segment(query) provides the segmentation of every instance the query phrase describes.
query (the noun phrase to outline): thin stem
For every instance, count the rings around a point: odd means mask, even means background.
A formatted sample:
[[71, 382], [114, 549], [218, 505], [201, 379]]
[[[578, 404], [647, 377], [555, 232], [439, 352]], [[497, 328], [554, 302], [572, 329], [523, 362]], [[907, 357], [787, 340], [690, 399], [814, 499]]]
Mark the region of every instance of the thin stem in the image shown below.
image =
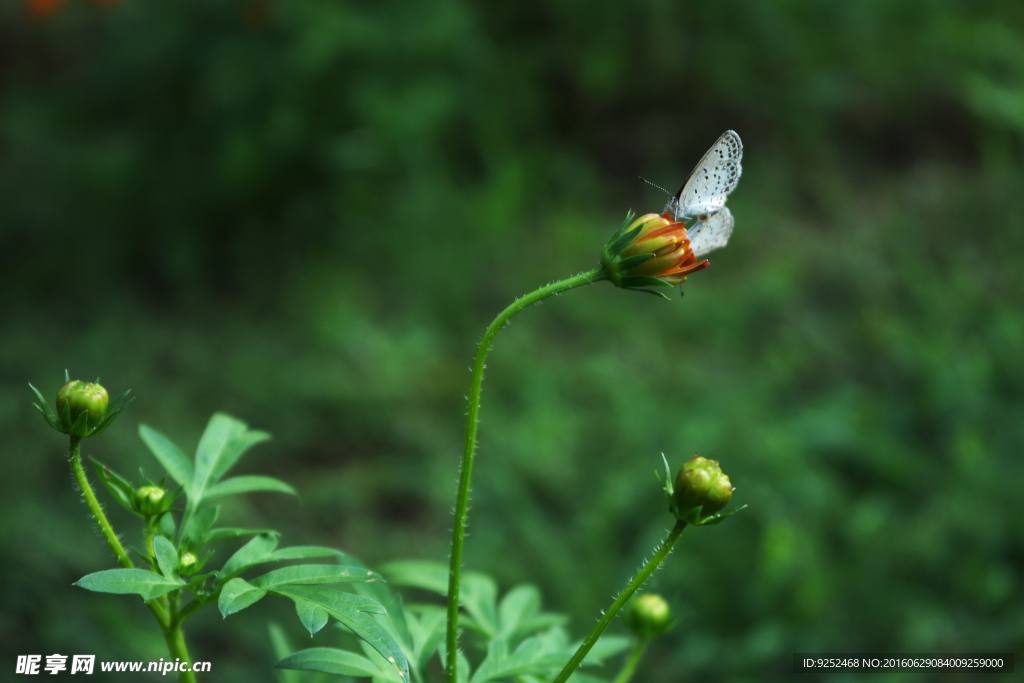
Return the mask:
[[647, 561], [626, 588], [619, 594], [577, 651], [552, 683], [564, 683], [572, 675], [620, 610], [633, 595], [660, 566], [670, 552], [686, 526], [686, 522], [678, 521], [649, 561]]
[[193, 663], [188, 652], [180, 622], [179, 620], [175, 620], [172, 625], [164, 629], [164, 636], [171, 658], [175, 658], [189, 663], [188, 667], [189, 671], [179, 671], [178, 679], [180, 683], [197, 683], [196, 675], [191, 671]]
[[455, 683], [457, 674], [459, 598], [464, 537], [466, 528], [472, 469], [475, 451], [480, 399], [485, 360], [496, 335], [514, 315], [529, 306], [548, 297], [608, 278], [604, 268], [599, 268], [550, 284], [520, 298], [499, 314], [487, 329], [478, 347], [472, 371], [463, 451], [453, 532], [447, 600], [446, 669], [446, 679], [448, 683]]
[[641, 638], [637, 643], [613, 683], [628, 683], [632, 676], [650, 641], [650, 638]]
[[105, 515], [87, 479], [82, 465], [80, 451], [81, 437], [70, 436], [70, 459], [74, 476], [88, 507], [100, 529], [101, 533], [123, 568], [135, 568]]
[[[70, 436], [69, 458], [75, 479], [82, 493], [88, 507], [102, 534], [121, 566], [127, 569], [135, 568], [107, 518], [86, 476], [81, 460], [80, 445], [81, 437]], [[170, 623], [166, 608], [156, 600], [150, 600], [145, 603], [163, 629]]]

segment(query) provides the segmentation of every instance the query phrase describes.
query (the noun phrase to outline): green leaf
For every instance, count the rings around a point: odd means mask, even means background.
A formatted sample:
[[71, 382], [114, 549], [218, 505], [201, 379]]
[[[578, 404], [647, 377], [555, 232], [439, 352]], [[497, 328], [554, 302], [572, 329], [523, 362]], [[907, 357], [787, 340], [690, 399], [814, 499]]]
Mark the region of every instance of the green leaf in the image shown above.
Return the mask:
[[160, 433], [143, 424], [139, 426], [139, 436], [167, 472], [179, 485], [183, 486], [188, 497], [192, 497], [191, 488], [194, 475], [192, 464], [180, 449], [166, 437]]
[[241, 456], [251, 446], [270, 438], [268, 434], [249, 430], [244, 422], [223, 413], [215, 413], [211, 418], [201, 438], [196, 452], [194, 476], [192, 482], [194, 505], [198, 505], [205, 496], [208, 488], [212, 487]]
[[222, 589], [218, 601], [218, 607], [224, 618], [232, 614], [242, 610], [256, 603], [266, 595], [267, 591], [261, 588], [254, 586], [240, 578], [234, 578], [227, 582]]
[[448, 566], [440, 563], [424, 560], [405, 560], [390, 562], [382, 567], [382, 572], [391, 584], [418, 588], [446, 595], [448, 588]]
[[325, 626], [329, 619], [327, 611], [310, 601], [293, 597], [297, 614], [301, 622], [307, 629], [312, 637]]
[[657, 256], [653, 253], [647, 253], [643, 254], [639, 254], [621, 259], [617, 264], [617, 265], [621, 273], [627, 271], [655, 258]]
[[[293, 649], [286, 635], [280, 625], [275, 622], [268, 622], [268, 630], [275, 657], [279, 662], [292, 654]], [[301, 683], [301, 676], [289, 670], [281, 669], [276, 672], [279, 683]]]
[[460, 594], [460, 602], [489, 638], [495, 637], [498, 631], [497, 614], [497, 586], [494, 580], [487, 575], [475, 572], [464, 572]]
[[181, 581], [178, 571], [179, 558], [173, 545], [169, 540], [162, 536], [157, 536], [154, 540], [154, 550], [158, 565], [162, 574], [168, 579], [174, 581]]
[[438, 646], [445, 637], [446, 621], [446, 613], [444, 609], [436, 608], [424, 612], [418, 621], [410, 615], [407, 619], [410, 633], [413, 641], [413, 654], [416, 668], [421, 671], [426, 667], [430, 659], [437, 650]]
[[266, 589], [274, 589], [279, 586], [291, 584], [328, 584], [376, 581], [378, 577], [374, 572], [362, 568], [334, 565], [309, 564], [287, 567], [275, 570], [251, 580], [252, 585]]
[[519, 630], [526, 620], [533, 616], [539, 611], [541, 604], [541, 595], [536, 586], [529, 584], [524, 584], [515, 587], [504, 596], [498, 608], [499, 618], [499, 624], [498, 635], [510, 641]]
[[345, 556], [341, 551], [331, 548], [319, 546], [292, 546], [274, 551], [270, 556], [268, 561], [275, 561], [299, 559], [307, 559], [325, 557], [334, 557], [341, 558]]
[[373, 683], [402, 683], [403, 680], [401, 676], [389, 662], [369, 645], [365, 641], [361, 641], [359, 644], [367, 658], [374, 664], [378, 671], [374, 679]]
[[318, 671], [327, 673], [357, 677], [371, 677], [380, 675], [380, 670], [368, 659], [357, 654], [337, 649], [320, 647], [303, 650], [288, 656], [277, 664], [275, 668], [297, 670]]
[[262, 534], [255, 537], [233, 554], [218, 573], [217, 584], [222, 584], [235, 575], [254, 565], [267, 560], [276, 546], [278, 541], [276, 535]]
[[93, 469], [103, 485], [117, 502], [136, 516], [143, 517], [134, 507], [132, 501], [134, 490], [131, 483], [106, 466], [90, 456]]
[[166, 538], [173, 540], [175, 535], [175, 523], [173, 514], [171, 512], [167, 512], [161, 516], [159, 524], [159, 533]]
[[487, 655], [470, 680], [470, 683], [483, 683], [487, 681], [521, 675], [543, 675], [557, 673], [572, 656], [573, 651], [567, 648], [554, 649], [540, 637], [527, 638], [511, 655], [507, 651], [507, 642], [502, 638], [496, 638], [490, 642]]
[[224, 527], [210, 530], [203, 539], [203, 544], [219, 540], [230, 538], [235, 538], [243, 536], [263, 534], [270, 534], [279, 535], [278, 531], [271, 529], [254, 529], [240, 528]]
[[204, 509], [187, 520], [182, 530], [181, 539], [182, 546], [190, 548], [195, 548], [201, 545], [205, 536], [215, 522], [219, 514], [219, 506], [215, 506]]
[[413, 640], [410, 633], [408, 622], [401, 595], [390, 590], [387, 584], [382, 581], [357, 583], [353, 587], [358, 594], [368, 597], [380, 603], [387, 612], [388, 618], [385, 625], [389, 627], [408, 655], [413, 651]]
[[297, 492], [288, 484], [272, 477], [252, 475], [246, 475], [227, 479], [208, 488], [203, 499], [208, 500], [217, 497], [260, 491], [265, 491], [285, 493], [298, 497]]
[[317, 586], [290, 586], [275, 589], [274, 592], [289, 598], [305, 600], [320, 607], [354, 633], [368, 643], [396, 668], [403, 680], [409, 681], [409, 668], [407, 660], [398, 643], [388, 631], [365, 613], [384, 613], [383, 608], [379, 604], [367, 598]]
[[[603, 635], [594, 645], [587, 655], [586, 661], [592, 664], [601, 664], [606, 660], [617, 655], [633, 646], [636, 642], [634, 638], [628, 636], [612, 635]], [[570, 649], [574, 652], [582, 642], [582, 641], [573, 645]]]
[[85, 576], [74, 584], [91, 591], [118, 594], [138, 594], [148, 601], [184, 586], [183, 582], [176, 582], [150, 571], [139, 569], [115, 569], [97, 572]]

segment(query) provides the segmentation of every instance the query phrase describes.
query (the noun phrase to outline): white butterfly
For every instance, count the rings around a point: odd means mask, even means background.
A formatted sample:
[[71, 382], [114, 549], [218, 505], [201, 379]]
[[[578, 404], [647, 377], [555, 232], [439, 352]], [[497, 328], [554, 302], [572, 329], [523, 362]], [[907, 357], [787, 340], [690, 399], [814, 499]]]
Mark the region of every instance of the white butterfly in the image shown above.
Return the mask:
[[684, 221], [689, 218], [697, 218], [696, 223], [687, 230], [694, 255], [699, 257], [726, 244], [734, 226], [733, 216], [725, 206], [726, 198], [735, 188], [742, 172], [741, 161], [743, 149], [739, 135], [730, 129], [724, 133], [698, 163], [680, 189], [669, 201], [664, 209], [678, 221]]

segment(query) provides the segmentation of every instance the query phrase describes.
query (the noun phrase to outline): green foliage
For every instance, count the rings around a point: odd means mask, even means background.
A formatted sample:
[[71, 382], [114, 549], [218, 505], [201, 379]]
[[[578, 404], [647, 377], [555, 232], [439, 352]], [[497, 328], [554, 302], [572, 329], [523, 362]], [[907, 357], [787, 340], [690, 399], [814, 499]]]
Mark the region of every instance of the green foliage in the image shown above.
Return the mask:
[[[1024, 23], [1019, 0], [667, 3], [661, 0], [493, 3], [183, 2], [68, 3], [54, 22], [33, 21], [20, 2], [0, 3], [0, 291], [0, 370], [10, 385], [48, 375], [57, 363], [129, 384], [143, 398], [119, 418], [150, 423], [181, 444], [193, 444], [213, 410], [228, 409], [276, 436], [240, 464], [301, 490], [304, 506], [272, 493], [221, 498], [217, 528], [251, 530], [213, 540], [213, 569], [254, 534], [278, 527], [283, 542], [338, 544], [380, 568], [389, 558], [445, 558], [470, 352], [497, 309], [536, 285], [590, 266], [626, 208], [659, 210], [666, 197], [636, 181], [638, 173], [673, 189], [722, 130], [738, 130], [747, 146], [743, 181], [728, 203], [737, 219], [733, 239], [671, 304], [598, 285], [537, 307], [502, 333], [488, 366], [465, 566], [490, 573], [504, 587], [535, 581], [551, 609], [571, 615], [574, 628], [593, 623], [595, 607], [628, 578], [665, 528], [663, 503], [648, 496], [654, 454], [719, 458], [751, 509], [710, 534], [690, 529], [655, 582], [687, 624], [650, 651], [636, 681], [787, 681], [778, 664], [794, 651], [936, 651], [1020, 649], [1024, 441], [1019, 409], [1024, 391], [1022, 108]], [[11, 622], [5, 661], [25, 652], [94, 652], [110, 660], [150, 658], [164, 643], [132, 601], [52, 588], [113, 565], [101, 543], [86, 543], [81, 503], [69, 494], [54, 440], [41, 439], [34, 410], [13, 399], [1, 403], [4, 609]], [[263, 619], [192, 619], [190, 636], [224, 683], [264, 680], [272, 663]], [[132, 478], [141, 456], [130, 428], [87, 441], [89, 454]], [[286, 600], [266, 600], [255, 608], [281, 622], [295, 643], [309, 640]], [[72, 264], [89, 264], [88, 287], [68, 286]], [[112, 503], [107, 509], [118, 530], [136, 519]]]
[[[563, 615], [542, 611], [540, 594], [535, 586], [524, 584], [511, 589], [498, 601], [497, 585], [492, 577], [471, 571], [463, 576], [462, 607], [468, 612], [460, 622], [476, 634], [470, 641], [471, 656], [460, 655], [459, 679], [471, 683], [506, 680], [528, 683], [552, 678], [567, 662], [580, 644], [571, 642], [562, 624], [568, 619]], [[419, 560], [389, 562], [383, 569], [389, 583], [356, 583], [356, 590], [387, 607], [387, 614], [377, 614], [378, 621], [408, 663], [413, 681], [426, 681], [429, 661], [437, 654], [440, 662], [444, 661], [445, 609], [427, 602], [405, 605], [400, 595], [391, 591], [388, 586], [405, 586], [445, 595], [447, 587], [447, 566]], [[278, 663], [277, 668], [331, 673], [373, 679], [376, 683], [395, 680], [396, 671], [379, 647], [370, 648], [374, 641], [342, 621], [352, 633], [362, 636], [362, 654], [343, 649], [316, 647], [291, 653]], [[631, 638], [607, 635], [599, 641], [582, 665], [599, 666], [606, 660], [619, 654], [631, 645]], [[232, 591], [233, 598], [243, 602], [250, 599], [254, 586], [239, 586]]]
[[[199, 442], [194, 462], [189, 462], [181, 450], [168, 439], [146, 425], [140, 426], [140, 436], [171, 476], [182, 485], [186, 497], [180, 530], [175, 543], [173, 511], [160, 510], [161, 535], [154, 535], [156, 528], [147, 520], [147, 531], [153, 550], [145, 559], [153, 570], [121, 569], [97, 572], [82, 578], [75, 584], [95, 592], [140, 594], [147, 602], [171, 593], [173, 599], [161, 608], [175, 609], [181, 591], [192, 593], [192, 601], [182, 608], [187, 614], [216, 601], [224, 618], [253, 605], [269, 593], [292, 599], [302, 623], [315, 635], [331, 616], [361, 638], [387, 662], [398, 681], [408, 681], [408, 661], [393, 637], [365, 613], [386, 613], [381, 604], [371, 598], [349, 594], [323, 585], [379, 581], [381, 577], [365, 567], [317, 564], [295, 565], [273, 570], [248, 581], [237, 576], [258, 565], [274, 562], [324, 557], [345, 558], [339, 550], [308, 545], [277, 550], [277, 532], [239, 529], [213, 529], [220, 506], [204, 507], [210, 500], [256, 491], [276, 491], [296, 495], [291, 486], [270, 477], [244, 476], [221, 480], [249, 448], [270, 438], [266, 433], [249, 430], [243, 422], [219, 412], [212, 417]], [[219, 571], [193, 577], [186, 585], [179, 573], [179, 553], [202, 553], [210, 542], [251, 534], [256, 536], [231, 555]], [[110, 493], [129, 510], [152, 521], [157, 516], [141, 514], [132, 497], [136, 491], [124, 478], [97, 462], [93, 466]], [[209, 555], [189, 569], [199, 571]]]

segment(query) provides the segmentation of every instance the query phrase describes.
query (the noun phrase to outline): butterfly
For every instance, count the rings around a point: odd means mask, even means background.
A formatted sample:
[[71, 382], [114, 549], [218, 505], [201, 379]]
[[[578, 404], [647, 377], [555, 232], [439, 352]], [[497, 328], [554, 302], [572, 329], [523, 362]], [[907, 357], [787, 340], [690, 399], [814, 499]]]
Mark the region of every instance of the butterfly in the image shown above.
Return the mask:
[[735, 131], [727, 130], [698, 163], [680, 189], [668, 202], [663, 211], [682, 223], [691, 218], [696, 218], [696, 223], [687, 230], [693, 254], [699, 257], [715, 249], [725, 246], [733, 230], [734, 220], [730, 211], [725, 206], [726, 198], [735, 188], [742, 172], [741, 161], [743, 149], [741, 140]]

